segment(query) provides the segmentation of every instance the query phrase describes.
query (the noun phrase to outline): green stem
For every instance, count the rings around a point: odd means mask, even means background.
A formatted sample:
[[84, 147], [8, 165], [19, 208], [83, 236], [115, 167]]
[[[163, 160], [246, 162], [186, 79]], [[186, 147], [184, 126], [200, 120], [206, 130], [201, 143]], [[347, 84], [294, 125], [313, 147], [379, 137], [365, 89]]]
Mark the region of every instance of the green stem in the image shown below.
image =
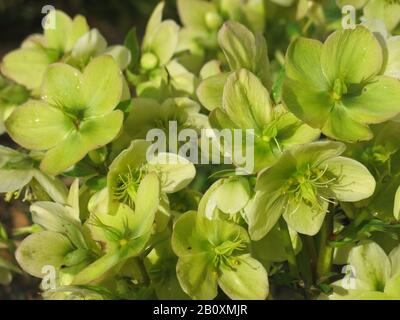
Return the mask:
[[299, 278], [299, 274], [297, 264], [295, 253], [292, 244], [288, 227], [284, 219], [281, 217], [279, 221], [279, 225], [281, 229], [283, 238], [283, 242], [286, 254], [287, 254], [288, 258], [288, 262], [290, 274], [292, 276], [295, 278]]
[[325, 220], [321, 228], [320, 233], [320, 240], [319, 253], [317, 267], [317, 281], [322, 282], [324, 277], [331, 271], [332, 263], [333, 259], [334, 247], [330, 245], [331, 238], [333, 235], [333, 215], [332, 211], [326, 215]]
[[304, 235], [301, 236], [301, 237], [303, 244], [305, 251], [306, 249], [309, 264], [310, 268], [310, 273], [309, 278], [310, 278], [312, 282], [315, 277], [317, 266], [318, 256], [315, 244], [314, 238], [310, 236]]

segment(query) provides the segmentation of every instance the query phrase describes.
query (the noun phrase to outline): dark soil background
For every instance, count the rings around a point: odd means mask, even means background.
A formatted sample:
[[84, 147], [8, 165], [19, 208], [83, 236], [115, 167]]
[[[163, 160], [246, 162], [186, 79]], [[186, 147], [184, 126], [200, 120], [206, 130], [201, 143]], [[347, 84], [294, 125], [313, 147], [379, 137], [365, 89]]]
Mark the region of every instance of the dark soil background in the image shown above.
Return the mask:
[[[8, 52], [18, 47], [29, 34], [42, 32], [41, 22], [44, 16], [41, 9], [46, 5], [51, 5], [58, 9], [62, 10], [71, 16], [81, 14], [86, 17], [91, 28], [97, 28], [107, 40], [110, 45], [122, 43], [125, 36], [134, 25], [137, 29], [140, 37], [143, 32], [148, 19], [158, 0], [64, 0], [60, 1], [38, 0], [0, 0], [0, 59]], [[13, 281], [10, 286], [0, 286], [0, 300], [9, 299], [40, 299], [38, 287], [39, 280], [25, 275], [15, 275]], [[4, 224], [10, 236], [13, 229], [25, 226], [30, 224], [28, 205], [19, 201], [5, 202], [1, 196], [0, 201], [0, 222]], [[175, 0], [166, 0], [165, 16], [178, 21], [176, 14]], [[4, 134], [0, 139], [2, 145], [12, 146], [11, 140]], [[0, 252], [4, 256], [5, 252]]]

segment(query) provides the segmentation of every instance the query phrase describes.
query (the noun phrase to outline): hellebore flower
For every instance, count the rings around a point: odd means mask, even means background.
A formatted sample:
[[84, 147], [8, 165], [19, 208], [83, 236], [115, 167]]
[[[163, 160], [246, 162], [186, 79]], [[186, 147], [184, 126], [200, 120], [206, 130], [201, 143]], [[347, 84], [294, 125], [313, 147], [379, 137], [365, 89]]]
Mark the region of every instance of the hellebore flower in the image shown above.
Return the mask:
[[41, 227], [43, 230], [30, 235], [23, 240], [16, 253], [16, 258], [21, 267], [27, 272], [33, 276], [41, 278], [45, 276], [49, 270], [46, 271], [45, 267], [50, 266], [54, 268], [57, 273], [57, 285], [62, 285], [69, 284], [71, 280], [71, 276], [77, 273], [87, 265], [93, 261], [94, 256], [90, 242], [84, 235], [80, 218], [79, 205], [79, 184], [77, 179], [71, 186], [66, 205], [52, 202], [40, 201], [32, 204], [30, 208], [33, 222]]
[[[349, 254], [348, 265], [347, 269], [349, 272], [343, 279], [333, 283], [333, 293], [327, 297], [328, 299], [333, 300], [400, 300], [400, 246], [395, 247], [387, 256], [385, 252], [379, 245], [371, 241], [364, 241], [352, 248]], [[327, 298], [322, 295], [320, 298]]]
[[[145, 177], [150, 174], [156, 174], [161, 186], [161, 197], [165, 198], [167, 202], [166, 193], [174, 193], [186, 187], [192, 180], [196, 173], [194, 166], [192, 163], [176, 154], [168, 153], [160, 153], [156, 155], [148, 154], [151, 150], [151, 143], [144, 140], [134, 140], [130, 147], [120, 153], [114, 160], [110, 166], [107, 178], [107, 182], [109, 213], [113, 214], [121, 203], [129, 206], [134, 210], [138, 199], [137, 193]], [[149, 193], [153, 192], [151, 188], [145, 191]]]
[[172, 238], [172, 248], [179, 259], [176, 268], [177, 275], [182, 288], [192, 299], [212, 299], [216, 297], [218, 285], [231, 299], [265, 299], [268, 294], [268, 275], [263, 266], [249, 254], [249, 246], [250, 240], [245, 229], [237, 225], [221, 220], [210, 220], [200, 216], [195, 212], [188, 212], [180, 217], [175, 223]]
[[282, 214], [289, 227], [301, 234], [314, 235], [319, 231], [328, 210], [328, 204], [334, 201], [354, 202], [370, 197], [373, 193], [375, 188], [375, 180], [368, 170], [360, 162], [339, 155], [345, 151], [345, 144], [325, 141], [296, 146], [285, 152], [274, 166], [261, 172], [257, 179], [256, 192], [251, 204], [246, 208], [246, 215], [252, 240], [258, 240], [265, 236], [275, 225]]
[[18, 198], [23, 191], [24, 196], [23, 200], [48, 200], [49, 197], [56, 202], [63, 204], [67, 202], [67, 190], [64, 184], [58, 178], [50, 176], [42, 172], [37, 168], [39, 161], [37, 158], [38, 155], [33, 154], [26, 154], [0, 145], [0, 192], [5, 193], [6, 200], [10, 200], [13, 198]]
[[[296, 144], [310, 142], [318, 139], [320, 134], [319, 130], [312, 128], [305, 124], [290, 113], [278, 107], [273, 108], [268, 91], [262, 84], [260, 80], [248, 70], [244, 69], [240, 69], [229, 76], [223, 90], [223, 102], [221, 107], [213, 110], [210, 115], [210, 121], [213, 126], [221, 129], [225, 128], [230, 129], [254, 129], [254, 146], [244, 141], [242, 148], [251, 153], [251, 148], [254, 147], [254, 173], [274, 164], [284, 150]], [[234, 141], [235, 147], [242, 144], [242, 141]], [[232, 161], [235, 163], [235, 156]]]
[[160, 181], [155, 173], [150, 173], [144, 177], [137, 191], [137, 197], [135, 203], [135, 209], [133, 210], [127, 205], [121, 204], [114, 215], [92, 212], [86, 224], [90, 231], [94, 240], [102, 245], [106, 252], [102, 256], [82, 270], [73, 278], [72, 284], [87, 284], [100, 278], [109, 270], [121, 262], [125, 262], [129, 258], [139, 255], [145, 247], [150, 237], [155, 216], [159, 204], [160, 194]]
[[121, 97], [123, 84], [121, 72], [115, 60], [109, 56], [101, 56], [92, 60], [82, 73], [69, 65], [57, 63], [49, 67], [44, 76], [44, 81], [42, 87], [42, 100], [30, 100], [12, 113], [6, 122], [7, 131], [16, 142], [27, 149], [47, 151], [40, 165], [41, 170], [49, 174], [59, 174], [85, 157], [88, 152], [101, 147], [112, 141], [120, 131], [123, 120], [123, 113], [118, 110], [113, 111], [120, 101]]
[[395, 117], [400, 111], [400, 83], [396, 79], [380, 75], [383, 67], [383, 51], [378, 41], [370, 31], [361, 25], [352, 30], [343, 30], [337, 31], [330, 35], [324, 44], [314, 40], [302, 38], [298, 38], [290, 45], [286, 57], [286, 77], [283, 87], [283, 101], [287, 108], [306, 123], [315, 128], [320, 128], [325, 135], [341, 140], [350, 141], [368, 140], [372, 138], [372, 133], [367, 124], [380, 123]]
[[205, 78], [200, 84], [197, 89], [197, 95], [202, 105], [210, 111], [219, 107], [221, 107], [223, 99], [223, 88], [230, 73], [241, 69], [245, 69], [249, 71], [259, 78], [264, 86], [269, 90], [271, 87], [271, 79], [270, 68], [267, 45], [265, 38], [259, 33], [254, 34], [244, 26], [234, 21], [230, 21], [225, 23], [218, 33], [218, 38], [219, 44], [226, 58], [231, 72], [218, 73]]
[[44, 31], [44, 35], [34, 35], [29, 37], [22, 43], [21, 48], [13, 51], [6, 55], [1, 66], [1, 72], [8, 77], [30, 89], [36, 89], [40, 87], [44, 73], [49, 65], [59, 60], [65, 53], [70, 53], [79, 38], [89, 31], [86, 19], [83, 16], [79, 15], [72, 19], [62, 11], [51, 11], [46, 18], [46, 27]]

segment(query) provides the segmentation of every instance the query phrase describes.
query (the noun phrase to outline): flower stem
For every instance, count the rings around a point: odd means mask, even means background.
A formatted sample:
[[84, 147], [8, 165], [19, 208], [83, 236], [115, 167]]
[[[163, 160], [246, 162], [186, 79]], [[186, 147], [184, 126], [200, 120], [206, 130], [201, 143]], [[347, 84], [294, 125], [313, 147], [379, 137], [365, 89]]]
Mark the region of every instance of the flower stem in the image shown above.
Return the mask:
[[299, 274], [297, 264], [295, 253], [292, 244], [288, 227], [284, 219], [281, 217], [279, 221], [279, 225], [281, 229], [282, 233], [283, 244], [285, 249], [285, 251], [288, 257], [288, 263], [289, 267], [290, 275], [295, 278], [299, 278]]
[[331, 271], [332, 263], [333, 259], [334, 247], [330, 245], [330, 241], [333, 234], [333, 212], [328, 213], [322, 226], [320, 232], [320, 240], [319, 253], [317, 267], [317, 281], [322, 282], [325, 276]]

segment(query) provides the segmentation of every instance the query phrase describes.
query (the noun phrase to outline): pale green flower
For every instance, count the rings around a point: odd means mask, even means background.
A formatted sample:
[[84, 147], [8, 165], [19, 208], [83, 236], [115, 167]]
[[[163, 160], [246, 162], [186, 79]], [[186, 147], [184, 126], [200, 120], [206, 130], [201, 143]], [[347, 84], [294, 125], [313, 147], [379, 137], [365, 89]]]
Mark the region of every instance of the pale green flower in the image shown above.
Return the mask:
[[42, 100], [31, 100], [15, 110], [6, 121], [7, 131], [16, 142], [27, 149], [47, 151], [40, 165], [41, 170], [49, 174], [58, 174], [64, 171], [85, 157], [88, 152], [103, 146], [112, 141], [120, 131], [123, 119], [123, 113], [115, 108], [120, 101], [123, 87], [122, 75], [114, 59], [109, 56], [101, 56], [92, 60], [82, 73], [78, 70], [66, 64], [55, 64], [48, 68], [45, 74], [42, 89]]
[[344, 278], [332, 284], [333, 293], [327, 297], [332, 300], [339, 300], [343, 299], [350, 300], [400, 300], [400, 246], [395, 247], [388, 256], [379, 245], [371, 241], [364, 241], [351, 249], [348, 262], [348, 272]]
[[338, 142], [325, 141], [296, 146], [285, 152], [274, 166], [261, 172], [257, 179], [256, 192], [251, 204], [246, 209], [247, 220], [249, 224], [249, 232], [253, 240], [258, 240], [265, 236], [275, 225], [282, 214], [291, 229], [303, 234], [315, 235], [320, 229], [328, 210], [328, 205], [334, 201], [355, 202], [370, 197], [375, 189], [375, 180], [368, 170], [360, 163], [354, 160], [339, 155], [346, 149], [344, 145]]
[[296, 39], [289, 47], [286, 58], [286, 78], [283, 89], [283, 100], [288, 109], [305, 122], [313, 127], [318, 128], [327, 136], [346, 141], [368, 140], [372, 138], [372, 133], [367, 124], [383, 122], [392, 118], [400, 112], [400, 83], [395, 79], [380, 75], [383, 65], [383, 49], [373, 34], [364, 27], [360, 26], [353, 30], [343, 30], [337, 31], [330, 35], [324, 44], [314, 40], [302, 38]]
[[172, 238], [172, 248], [178, 256], [177, 275], [182, 288], [192, 299], [212, 299], [216, 297], [218, 285], [231, 299], [265, 299], [268, 294], [268, 276], [263, 266], [249, 254], [249, 240], [246, 230], [239, 226], [222, 220], [210, 220], [200, 216], [195, 212], [188, 212], [180, 217], [175, 223]]

